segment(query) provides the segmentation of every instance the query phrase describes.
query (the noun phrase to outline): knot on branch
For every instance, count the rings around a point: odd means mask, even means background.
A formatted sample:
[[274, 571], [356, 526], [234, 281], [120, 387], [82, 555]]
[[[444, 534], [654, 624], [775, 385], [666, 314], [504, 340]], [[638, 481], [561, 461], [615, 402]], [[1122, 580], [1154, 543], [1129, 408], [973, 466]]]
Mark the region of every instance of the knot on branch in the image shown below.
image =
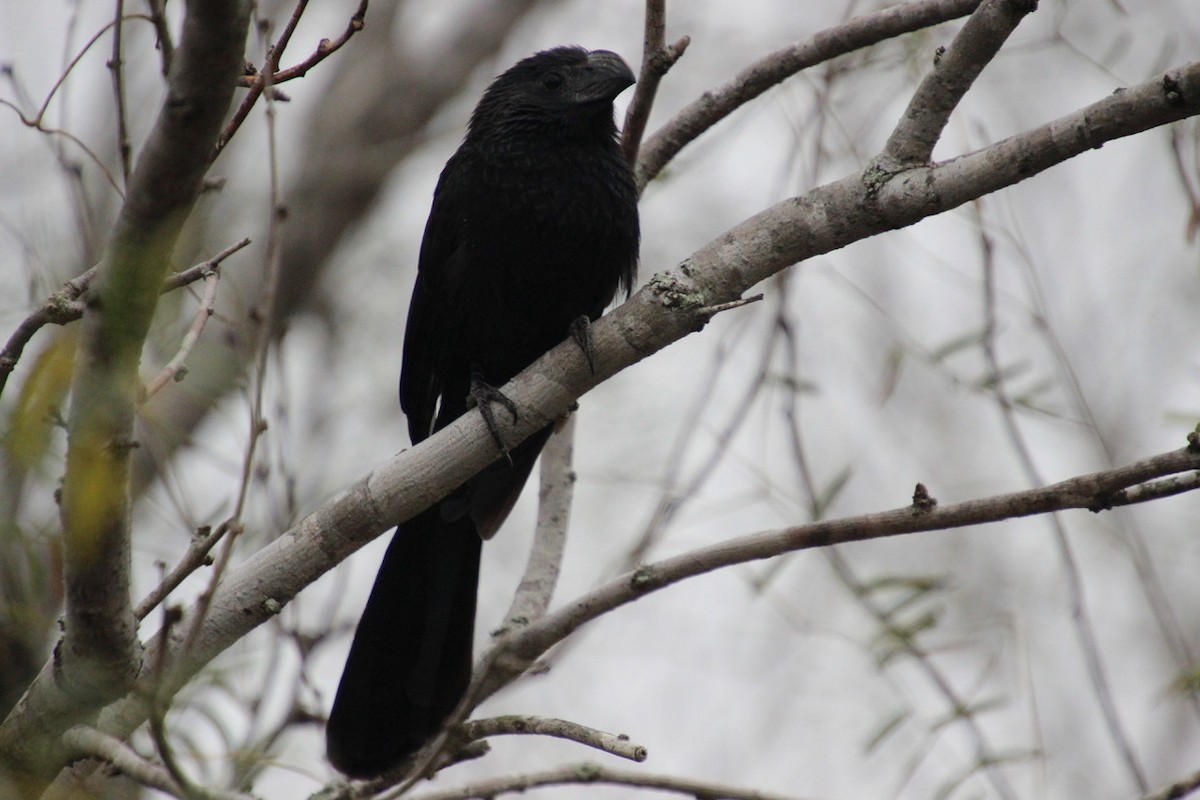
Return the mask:
[[690, 36], [685, 35], [672, 44], [664, 46], [651, 54], [649, 61], [649, 68], [656, 74], [660, 76], [665, 75], [683, 55], [691, 42]]
[[930, 513], [936, 508], [938, 501], [933, 497], [929, 493], [926, 486], [922, 483], [917, 483], [914, 490], [912, 498], [912, 512], [913, 516], [918, 516]]
[[629, 582], [630, 586], [635, 590], [642, 593], [649, 592], [661, 585], [661, 578], [653, 567], [646, 565], [642, 565], [635, 570], [630, 577]]
[[1177, 77], [1168, 73], [1163, 76], [1161, 83], [1167, 105], [1176, 106], [1184, 105], [1185, 99], [1182, 87]]
[[1125, 492], [1123, 490], [1115, 492], [1098, 494], [1088, 506], [1088, 510], [1094, 513], [1098, 513], [1113, 509], [1117, 502]]
[[925, 164], [906, 164], [884, 152], [871, 160], [864, 169], [862, 173], [862, 181], [868, 202], [876, 200], [879, 194], [892, 178], [914, 166], [925, 166]]
[[1012, 0], [1009, 9], [1018, 18], [1037, 10], [1038, 6], [1038, 0]]
[[[703, 292], [682, 274], [671, 272], [660, 272], [652, 276], [648, 285], [656, 301], [665, 308], [687, 311], [694, 311], [705, 307], [707, 303]], [[686, 261], [680, 270], [686, 270]]]

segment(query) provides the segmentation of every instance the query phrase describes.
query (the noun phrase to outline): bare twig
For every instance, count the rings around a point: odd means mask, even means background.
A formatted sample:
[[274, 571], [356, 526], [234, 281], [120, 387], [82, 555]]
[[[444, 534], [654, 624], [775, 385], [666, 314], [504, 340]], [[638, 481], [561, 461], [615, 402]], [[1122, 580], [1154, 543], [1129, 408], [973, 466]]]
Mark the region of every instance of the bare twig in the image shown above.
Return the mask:
[[[41, 307], [23, 320], [0, 351], [0, 394], [2, 394], [9, 374], [13, 371], [29, 341], [38, 330], [48, 324], [63, 325], [81, 318], [85, 307], [79, 300], [96, 276], [99, 265], [92, 267], [64, 284], [62, 288], [50, 296]], [[217, 269], [226, 258], [250, 244], [252, 240], [245, 238], [210, 258], [178, 273], [170, 274], [164, 279], [160, 292], [165, 293], [190, 284], [204, 277], [210, 272]]]
[[[313, 53], [293, 66], [275, 72], [270, 82], [274, 85], [304, 77], [310, 69], [331, 55], [347, 43], [352, 36], [363, 28], [369, 0], [360, 0], [360, 5], [351, 18], [344, 32], [333, 40], [327, 38], [321, 39]], [[254, 76], [243, 76], [240, 80], [240, 85], [248, 88], [262, 79], [262, 74]]]
[[[118, 0], [117, 13], [114, 19], [104, 25], [90, 37], [80, 50], [72, 57], [49, 91], [35, 114], [28, 116], [14, 103], [0, 98], [0, 105], [14, 109], [23, 125], [44, 133], [63, 137], [81, 149], [100, 171], [119, 196], [124, 197], [124, 190], [99, 156], [78, 137], [63, 129], [46, 126], [43, 121], [50, 104], [67, 79], [92, 46], [96, 44], [110, 28], [114, 29], [114, 54], [112, 65], [115, 89], [118, 93], [118, 111], [123, 110], [120, 77], [119, 51], [121, 39], [121, 26], [124, 21], [136, 19], [151, 20], [146, 15], [134, 14], [121, 16], [122, 0]], [[127, 137], [118, 140], [127, 144]]]
[[665, 41], [666, 15], [666, 0], [646, 0], [645, 11], [643, 55], [637, 84], [633, 98], [627, 110], [622, 131], [622, 149], [629, 164], [636, 164], [638, 152], [659, 84], [662, 78], [682, 56], [690, 43], [690, 37], [684, 36], [668, 47]]
[[521, 627], [542, 617], [548, 607], [558, 580], [569, 524], [574, 487], [576, 477], [572, 465], [575, 426], [575, 414], [570, 414], [561, 424], [548, 441], [541, 455], [538, 517], [533, 542], [525, 572], [519, 584], [510, 607], [504, 618], [505, 626], [498, 633], [505, 633], [510, 626]]
[[706, 306], [700, 310], [706, 319], [710, 320], [717, 315], [726, 311], [746, 306], [763, 300], [764, 295], [760, 293], [753, 295], [722, 303]]
[[[744, 383], [738, 398], [722, 411], [725, 421], [707, 437], [707, 452], [700, 456], [691, 446], [692, 432], [702, 427], [698, 424], [702, 411], [716, 395], [712, 390], [702, 390], [696, 393], [696, 401], [687, 416], [688, 422], [680, 428], [679, 437], [672, 447], [668, 462], [669, 466], [663, 481], [663, 489], [652, 513], [635, 542], [622, 557], [617, 568], [624, 572], [640, 564], [692, 498], [698, 495], [731, 451], [729, 445], [736, 435], [753, 417], [749, 412], [766, 384], [777, 343], [775, 337], [770, 337], [755, 345], [760, 348], [754, 370]], [[705, 386], [712, 387], [726, 362], [729, 350], [721, 349], [717, 354]], [[684, 478], [684, 463], [693, 463], [691, 476]]]
[[1142, 800], [1180, 800], [1191, 795], [1200, 790], [1200, 770], [1186, 777], [1154, 792], [1143, 795]]
[[362, 0], [341, 36], [334, 40], [322, 39], [315, 52], [295, 66], [280, 72], [279, 62], [295, 28], [307, 5], [308, 0], [297, 0], [297, 4], [278, 40], [268, 50], [264, 65], [252, 76], [243, 76], [240, 83], [250, 90], [234, 113], [219, 137], [213, 154], [214, 158], [221, 152], [244, 122], [249, 113], [267, 88], [280, 82], [302, 77], [314, 66], [342, 47], [352, 36], [363, 28], [369, 0]]
[[[917, 514], [909, 504], [891, 511], [814, 523], [739, 537], [641, 567], [607, 583], [496, 645], [495, 651], [506, 650], [503, 656], [489, 652], [483, 660], [515, 665], [532, 663], [542, 652], [590, 620], [676, 582], [721, 568], [799, 550], [921, 531], [943, 530], [1071, 509], [1097, 510], [1107, 508], [1118, 491], [1166, 476], [1200, 469], [1200, 448], [1190, 447], [1148, 458], [1122, 468], [1085, 475], [1040, 488], [953, 504], [942, 504]], [[477, 702], [492, 693], [494, 686], [478, 686]]]
[[89, 727], [75, 725], [63, 734], [63, 744], [74, 755], [81, 758], [90, 757], [97, 758], [112, 765], [116, 770], [143, 785], [177, 797], [181, 796], [181, 789], [166, 771], [144, 759], [127, 744], [116, 738]]
[[[174, 752], [166, 733], [165, 718], [170, 700], [170, 694], [161, 691], [166, 668], [166, 661], [160, 656], [155, 659], [153, 667], [157, 686], [152, 699], [152, 710], [149, 720], [149, 729], [156, 751], [172, 781], [180, 788], [179, 796], [189, 800], [199, 795], [199, 788], [185, 772], [175, 757]], [[164, 606], [162, 630], [169, 635], [171, 629], [180, 617], [178, 607]]]
[[145, 0], [150, 9], [150, 18], [155, 28], [157, 39], [157, 44], [161, 54], [161, 73], [164, 77], [168, 75], [174, 52], [174, 46], [171, 32], [166, 17], [165, 0]]
[[205, 277], [205, 289], [198, 309], [191, 326], [181, 342], [179, 350], [157, 375], [147, 383], [143, 395], [142, 402], [150, 398], [172, 380], [181, 380], [185, 373], [184, 364], [208, 321], [215, 311], [216, 293], [220, 275], [219, 268], [212, 268]]
[[134, 609], [134, 616], [139, 620], [143, 619], [193, 572], [200, 566], [212, 560], [207, 556], [214, 545], [224, 536], [228, 529], [228, 525], [221, 525], [214, 529], [204, 528], [198, 531], [181, 560]]
[[[1200, 189], [1194, 184], [1195, 167], [1187, 164], [1184, 148], [1185, 139], [1184, 128], [1180, 127], [1171, 132], [1172, 154], [1176, 169], [1175, 173], [1179, 180], [1180, 186], [1188, 198], [1190, 210], [1185, 226], [1187, 241], [1194, 242], [1200, 229]], [[1195, 133], [1192, 134], [1193, 145], [1195, 145]]]
[[117, 193], [120, 197], [124, 198], [124, 191], [104, 162], [90, 147], [75, 135], [66, 130], [47, 126], [38, 118], [27, 118], [15, 104], [7, 100], [0, 99], [0, 106], [12, 108], [19, 116], [23, 124], [40, 132], [64, 138], [80, 148], [99, 170], [109, 184]]
[[484, 781], [456, 789], [419, 795], [413, 800], [470, 800], [474, 798], [494, 798], [504, 794], [523, 793], [536, 787], [593, 784], [602, 785], [606, 784], [677, 793], [704, 800], [798, 800], [779, 795], [694, 779], [613, 769], [587, 762], [537, 773], [522, 774]]
[[[250, 405], [248, 435], [243, 455], [238, 492], [233, 511], [229, 519], [221, 524], [232, 534], [225, 538], [210, 575], [209, 582], [198, 603], [198, 612], [191, 617], [181, 650], [182, 660], [187, 660], [206, 617], [209, 605], [230, 561], [234, 547], [244, 528], [242, 520], [251, 484], [252, 472], [259, 443], [267, 425], [263, 411], [263, 401], [274, 295], [277, 290], [280, 268], [282, 225], [287, 213], [281, 202], [276, 143], [276, 123], [274, 100], [268, 91], [266, 102], [266, 125], [270, 207], [271, 211], [267, 248], [267, 272], [262, 307], [252, 313], [251, 318], [258, 326], [255, 342], [255, 364], [253, 397]], [[278, 53], [270, 54], [276, 48], [282, 53], [308, 0], [299, 0], [288, 25], [274, 46], [268, 46], [268, 65], [274, 57], [277, 63]], [[269, 91], [271, 71], [265, 74], [264, 87]]]
[[124, 0], [116, 0], [116, 10], [114, 16], [112, 54], [108, 66], [112, 76], [117, 127], [117, 143], [122, 169], [122, 175], [126, 182], [131, 171], [131, 145], [129, 139], [126, 108], [126, 101], [124, 81], [124, 66], [122, 49], [123, 35], [123, 14]]
[[646, 748], [631, 741], [628, 736], [601, 731], [566, 720], [534, 716], [508, 715], [463, 723], [461, 734], [468, 740], [476, 740], [498, 735], [539, 735], [566, 739], [636, 762], [643, 762], [648, 756]]
[[[1138, 790], [1142, 793], [1149, 791], [1149, 783], [1120, 717], [1100, 652], [1100, 647], [1084, 595], [1083, 577], [1070, 542], [1065, 524], [1058, 513], [1048, 514], [1065, 576], [1070, 606], [1070, 617], [1096, 700], [1110, 738]], [[1045, 481], [1035, 462], [1027, 440], [1022, 432], [1006, 388], [996, 343], [997, 315], [994, 245], [982, 222], [980, 202], [973, 203], [977, 216], [984, 281], [985, 334], [983, 338], [984, 357], [994, 378], [991, 388], [1000, 412], [1002, 424], [1027, 480], [1035, 486]], [[1125, 503], [1131, 496], [1125, 493]]]
[[251, 244], [252, 240], [246, 237], [222, 250], [207, 260], [196, 264], [184, 270], [167, 276], [162, 283], [161, 293], [166, 293], [190, 284], [207, 276], [209, 272], [219, 269], [221, 265], [227, 258]]

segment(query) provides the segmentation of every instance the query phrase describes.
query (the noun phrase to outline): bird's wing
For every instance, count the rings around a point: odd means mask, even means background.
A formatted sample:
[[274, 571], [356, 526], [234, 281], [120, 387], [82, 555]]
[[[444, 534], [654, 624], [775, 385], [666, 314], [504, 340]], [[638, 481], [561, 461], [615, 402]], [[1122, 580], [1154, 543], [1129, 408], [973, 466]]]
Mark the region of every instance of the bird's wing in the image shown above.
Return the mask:
[[447, 363], [448, 354], [455, 352], [455, 341], [461, 330], [462, 303], [458, 302], [465, 285], [467, 253], [464, 238], [467, 208], [466, 196], [470, 189], [470, 156], [460, 149], [447, 163], [439, 178], [420, 250], [417, 278], [408, 314], [400, 379], [400, 404], [407, 417], [410, 437], [414, 444], [432, 434], [440, 401], [445, 404], [447, 391], [462, 393], [456, 402], [465, 402], [465, 388], [446, 386], [452, 366]]

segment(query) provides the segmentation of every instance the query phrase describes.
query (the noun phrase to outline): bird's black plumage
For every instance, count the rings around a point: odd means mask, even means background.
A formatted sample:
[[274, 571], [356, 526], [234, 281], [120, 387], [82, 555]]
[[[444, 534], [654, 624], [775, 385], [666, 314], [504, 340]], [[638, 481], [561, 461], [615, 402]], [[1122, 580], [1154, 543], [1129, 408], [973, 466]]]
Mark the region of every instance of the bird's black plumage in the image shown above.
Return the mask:
[[[561, 46], [526, 58], [495, 79], [475, 108], [465, 139], [440, 174], [424, 236], [404, 344], [399, 396], [414, 444], [466, 412], [473, 378], [498, 387], [566, 337], [578, 317], [597, 318], [620, 289], [629, 292], [636, 268], [639, 228], [633, 176], [618, 147], [611, 100], [635, 81], [629, 67], [612, 52]], [[481, 539], [490, 538], [508, 514], [551, 430], [539, 431], [439, 503], [399, 527], [386, 554], [358, 628], [329, 719], [326, 748], [335, 767], [354, 777], [383, 772], [420, 748], [456, 706], [469, 681]]]

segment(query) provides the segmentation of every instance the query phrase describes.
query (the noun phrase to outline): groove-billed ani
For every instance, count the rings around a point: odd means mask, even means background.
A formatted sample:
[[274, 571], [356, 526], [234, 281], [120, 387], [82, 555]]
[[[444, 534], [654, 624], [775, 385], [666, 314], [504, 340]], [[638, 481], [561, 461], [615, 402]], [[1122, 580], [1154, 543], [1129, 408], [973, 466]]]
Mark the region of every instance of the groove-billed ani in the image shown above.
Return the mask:
[[[404, 344], [399, 396], [414, 444], [464, 414], [472, 396], [484, 407], [507, 400], [494, 390], [572, 332], [586, 346], [586, 322], [597, 318], [621, 287], [628, 296], [636, 267], [639, 229], [633, 176], [618, 147], [611, 101], [635, 80], [627, 64], [614, 53], [561, 46], [526, 58], [495, 79], [475, 108], [464, 141], [441, 172], [424, 236]], [[551, 429], [536, 433], [450, 495], [398, 528], [385, 556], [355, 636], [327, 725], [327, 752], [335, 767], [352, 777], [378, 774], [418, 750], [455, 708], [469, 681], [481, 539], [490, 538], [510, 511]]]

